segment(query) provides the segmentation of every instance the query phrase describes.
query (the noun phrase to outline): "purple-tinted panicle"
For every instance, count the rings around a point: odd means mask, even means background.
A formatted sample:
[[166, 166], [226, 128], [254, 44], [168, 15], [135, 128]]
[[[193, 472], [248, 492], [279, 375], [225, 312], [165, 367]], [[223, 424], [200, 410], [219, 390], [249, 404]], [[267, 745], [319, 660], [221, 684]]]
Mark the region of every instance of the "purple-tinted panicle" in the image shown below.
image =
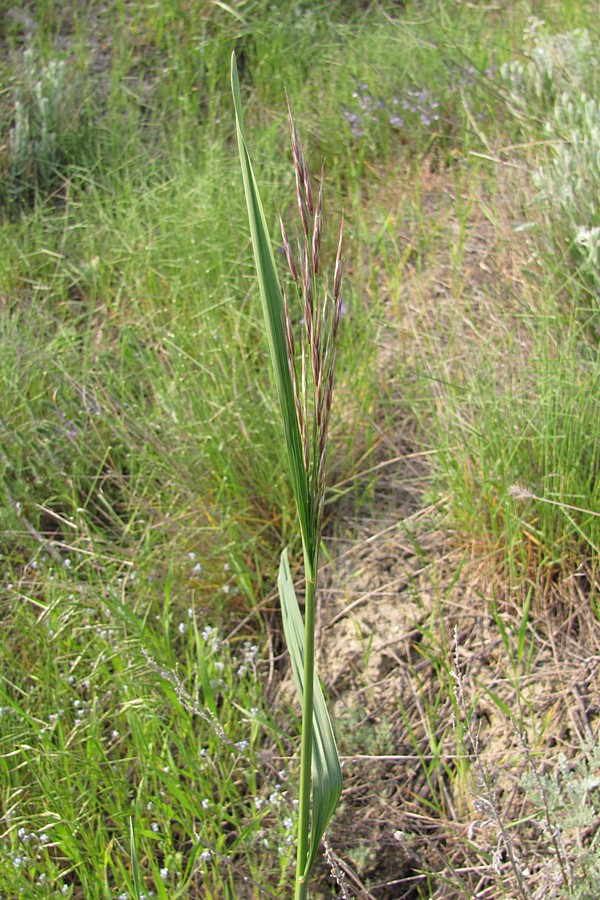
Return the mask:
[[295, 343], [293, 333], [293, 328], [287, 293], [284, 288], [283, 294], [285, 317], [285, 325], [288, 362], [292, 383], [296, 413], [301, 435], [305, 470], [308, 470], [307, 451], [306, 418], [302, 406], [300, 393], [298, 385], [295, 361]]
[[288, 297], [284, 291], [286, 343], [296, 412], [302, 440], [304, 468], [310, 476], [313, 491], [314, 513], [319, 516], [322, 512], [324, 480], [324, 468], [333, 386], [333, 372], [336, 356], [335, 345], [342, 308], [342, 246], [343, 224], [340, 230], [333, 280], [333, 293], [329, 291], [328, 279], [321, 276], [321, 238], [323, 223], [323, 193], [324, 171], [322, 167], [318, 192], [314, 195], [305, 156], [299, 144], [288, 100], [292, 153], [295, 171], [297, 199], [301, 225], [298, 236], [298, 250], [294, 255], [284, 224], [280, 221], [283, 247], [300, 302], [302, 313], [300, 340], [301, 370], [299, 381], [296, 372], [296, 345], [293, 333], [293, 316], [290, 311]]
[[302, 224], [304, 233], [306, 237], [308, 237], [309, 231], [308, 216], [308, 212], [305, 198], [302, 192], [298, 192], [298, 202]]
[[324, 162], [321, 168], [321, 175], [316, 207], [314, 211], [314, 216], [312, 240], [312, 249], [313, 269], [316, 277], [319, 271], [319, 251], [322, 228], [323, 193], [324, 171]]
[[313, 283], [308, 246], [306, 243], [304, 250], [303, 259], [303, 282], [304, 304], [304, 312], [305, 324], [309, 341], [312, 341], [312, 337], [314, 320], [314, 298]]
[[298, 142], [295, 127], [292, 116], [289, 100], [286, 96], [290, 129], [291, 143], [295, 175], [297, 200], [304, 233], [308, 237], [308, 215], [305, 180], [306, 164]]
[[311, 180], [305, 156], [302, 153], [303, 180], [308, 211], [311, 216], [314, 214], [313, 198], [312, 193]]
[[321, 331], [322, 319], [320, 315], [317, 315], [314, 328], [311, 349], [311, 357], [313, 381], [318, 392], [321, 383], [322, 365], [322, 348]]

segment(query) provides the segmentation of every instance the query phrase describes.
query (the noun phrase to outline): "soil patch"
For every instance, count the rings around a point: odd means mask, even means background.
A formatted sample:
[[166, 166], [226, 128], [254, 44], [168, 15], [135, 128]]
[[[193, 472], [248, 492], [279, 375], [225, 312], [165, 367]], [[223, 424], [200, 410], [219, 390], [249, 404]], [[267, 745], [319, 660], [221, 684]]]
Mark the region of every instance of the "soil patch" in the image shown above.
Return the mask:
[[[345, 773], [345, 790], [330, 832], [331, 845], [347, 875], [349, 895], [382, 900], [408, 900], [415, 897], [452, 898], [473, 895], [492, 898], [518, 888], [500, 833], [500, 823], [506, 827], [533, 892], [537, 885], [547, 898], [550, 883], [557, 883], [555, 855], [539, 819], [531, 821], [533, 807], [521, 784], [523, 775], [553, 770], [560, 755], [575, 762], [583, 746], [597, 738], [600, 707], [598, 684], [600, 645], [597, 624], [573, 577], [557, 586], [555, 596], [548, 596], [534, 619], [506, 599], [500, 608], [471, 564], [467, 564], [435, 524], [435, 510], [418, 511], [404, 518], [379, 505], [376, 515], [338, 519], [338, 557], [324, 569], [320, 615], [320, 672], [326, 683]], [[379, 485], [383, 497], [394, 496], [393, 474]], [[572, 596], [571, 613], [565, 616], [565, 597]], [[407, 459], [407, 468], [425, 464]], [[457, 693], [457, 671], [464, 700]]]

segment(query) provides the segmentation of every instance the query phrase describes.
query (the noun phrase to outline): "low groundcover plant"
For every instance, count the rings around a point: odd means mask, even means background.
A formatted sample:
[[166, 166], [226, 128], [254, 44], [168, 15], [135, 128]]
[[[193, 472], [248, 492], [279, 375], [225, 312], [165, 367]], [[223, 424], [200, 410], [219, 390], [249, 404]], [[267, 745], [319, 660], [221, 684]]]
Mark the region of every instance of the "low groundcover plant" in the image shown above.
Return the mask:
[[231, 72], [240, 158], [255, 260], [269, 346], [284, 429], [290, 471], [302, 537], [305, 580], [305, 612], [303, 621], [293, 585], [286, 548], [282, 553], [278, 581], [284, 630], [296, 683], [302, 702], [301, 759], [295, 900], [308, 897], [307, 880], [327, 825], [338, 803], [342, 784], [341, 769], [334, 736], [315, 668], [315, 604], [325, 482], [325, 462], [335, 366], [337, 333], [342, 309], [341, 274], [342, 227], [340, 233], [332, 289], [320, 276], [320, 242], [322, 226], [322, 184], [315, 199], [304, 154], [299, 146], [294, 123], [288, 106], [301, 234], [296, 257], [281, 221], [283, 244], [295, 290], [302, 308], [301, 365], [298, 379], [293, 322], [286, 293], [281, 291], [266, 222], [244, 135], [242, 107], [236, 62], [233, 54]]

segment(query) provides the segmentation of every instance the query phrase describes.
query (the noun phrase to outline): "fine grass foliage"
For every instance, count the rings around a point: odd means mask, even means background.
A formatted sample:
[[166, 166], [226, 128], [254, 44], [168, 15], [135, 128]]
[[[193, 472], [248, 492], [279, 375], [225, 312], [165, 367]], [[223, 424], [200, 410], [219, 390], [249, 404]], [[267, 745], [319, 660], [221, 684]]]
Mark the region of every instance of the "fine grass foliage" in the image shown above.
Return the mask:
[[[139, 873], [144, 889], [163, 897], [189, 896], [201, 880], [206, 896], [236, 896], [235, 875], [229, 861], [244, 844], [244, 859], [256, 854], [258, 867], [266, 844], [271, 844], [277, 882], [277, 845], [287, 859], [286, 827], [276, 825], [277, 810], [288, 816], [283, 765], [257, 774], [258, 737], [267, 718], [255, 673], [260, 646], [241, 636], [231, 643], [219, 628], [205, 624], [193, 609], [177, 613], [170, 601], [168, 580], [162, 594], [133, 569], [104, 568], [105, 597], [90, 589], [86, 562], [57, 566], [43, 554], [30, 564], [20, 581], [4, 587], [13, 610], [3, 625], [3, 660], [19, 655], [20, 665], [3, 669], [2, 710], [2, 772], [5, 833], [0, 881], [3, 894], [17, 895], [23, 886], [37, 896], [75, 896], [82, 887], [88, 897], [112, 896], [112, 889], [129, 884], [129, 819], [133, 824]], [[122, 616], [120, 597], [126, 597], [131, 611]], [[176, 676], [171, 674], [175, 659], [180, 660]], [[77, 572], [80, 584], [73, 585], [72, 570]]]
[[[439, 437], [442, 452], [436, 459], [449, 493], [447, 500], [458, 528], [465, 535], [472, 535], [502, 565], [507, 558], [521, 576], [549, 579], [596, 556], [599, 538], [595, 443], [589, 438], [599, 432], [595, 404], [598, 361], [584, 352], [579, 358], [569, 341], [557, 351], [544, 341], [535, 344], [530, 363], [521, 370], [519, 379], [499, 388], [486, 371], [488, 361], [483, 359], [470, 384], [443, 387], [440, 402], [444, 404], [443, 432]], [[552, 503], [537, 503], [533, 495], [541, 496]]]

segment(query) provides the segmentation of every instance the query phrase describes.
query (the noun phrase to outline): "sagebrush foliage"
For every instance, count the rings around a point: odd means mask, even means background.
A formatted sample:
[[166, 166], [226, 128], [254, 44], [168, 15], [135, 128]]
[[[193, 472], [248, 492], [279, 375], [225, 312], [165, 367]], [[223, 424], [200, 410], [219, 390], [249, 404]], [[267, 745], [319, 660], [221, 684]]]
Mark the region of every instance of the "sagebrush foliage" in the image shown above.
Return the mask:
[[534, 19], [527, 35], [529, 48], [524, 62], [514, 60], [502, 66], [501, 73], [508, 92], [508, 105], [516, 117], [533, 116], [540, 111], [544, 117], [544, 130], [551, 148], [548, 158], [542, 162], [534, 173], [533, 180], [538, 192], [538, 202], [547, 213], [549, 230], [555, 235], [561, 233], [586, 284], [596, 293], [600, 285], [600, 109], [597, 98], [600, 76], [596, 49], [588, 30], [577, 30], [547, 37], [541, 31], [542, 22]]
[[60, 185], [71, 169], [88, 161], [92, 137], [91, 121], [92, 117], [79, 80], [73, 75], [64, 59], [53, 58], [44, 63], [30, 47], [23, 54], [22, 76], [12, 92], [12, 120], [0, 162], [0, 202], [6, 205], [22, 207], [46, 196]]
[[600, 815], [600, 745], [591, 744], [574, 763], [561, 754], [554, 772], [543, 774], [531, 771], [523, 777], [522, 784], [530, 801], [536, 806], [536, 821], [542, 835], [553, 849], [545, 880], [556, 885], [555, 897], [594, 900], [600, 895], [600, 835], [598, 831], [598, 819]]

